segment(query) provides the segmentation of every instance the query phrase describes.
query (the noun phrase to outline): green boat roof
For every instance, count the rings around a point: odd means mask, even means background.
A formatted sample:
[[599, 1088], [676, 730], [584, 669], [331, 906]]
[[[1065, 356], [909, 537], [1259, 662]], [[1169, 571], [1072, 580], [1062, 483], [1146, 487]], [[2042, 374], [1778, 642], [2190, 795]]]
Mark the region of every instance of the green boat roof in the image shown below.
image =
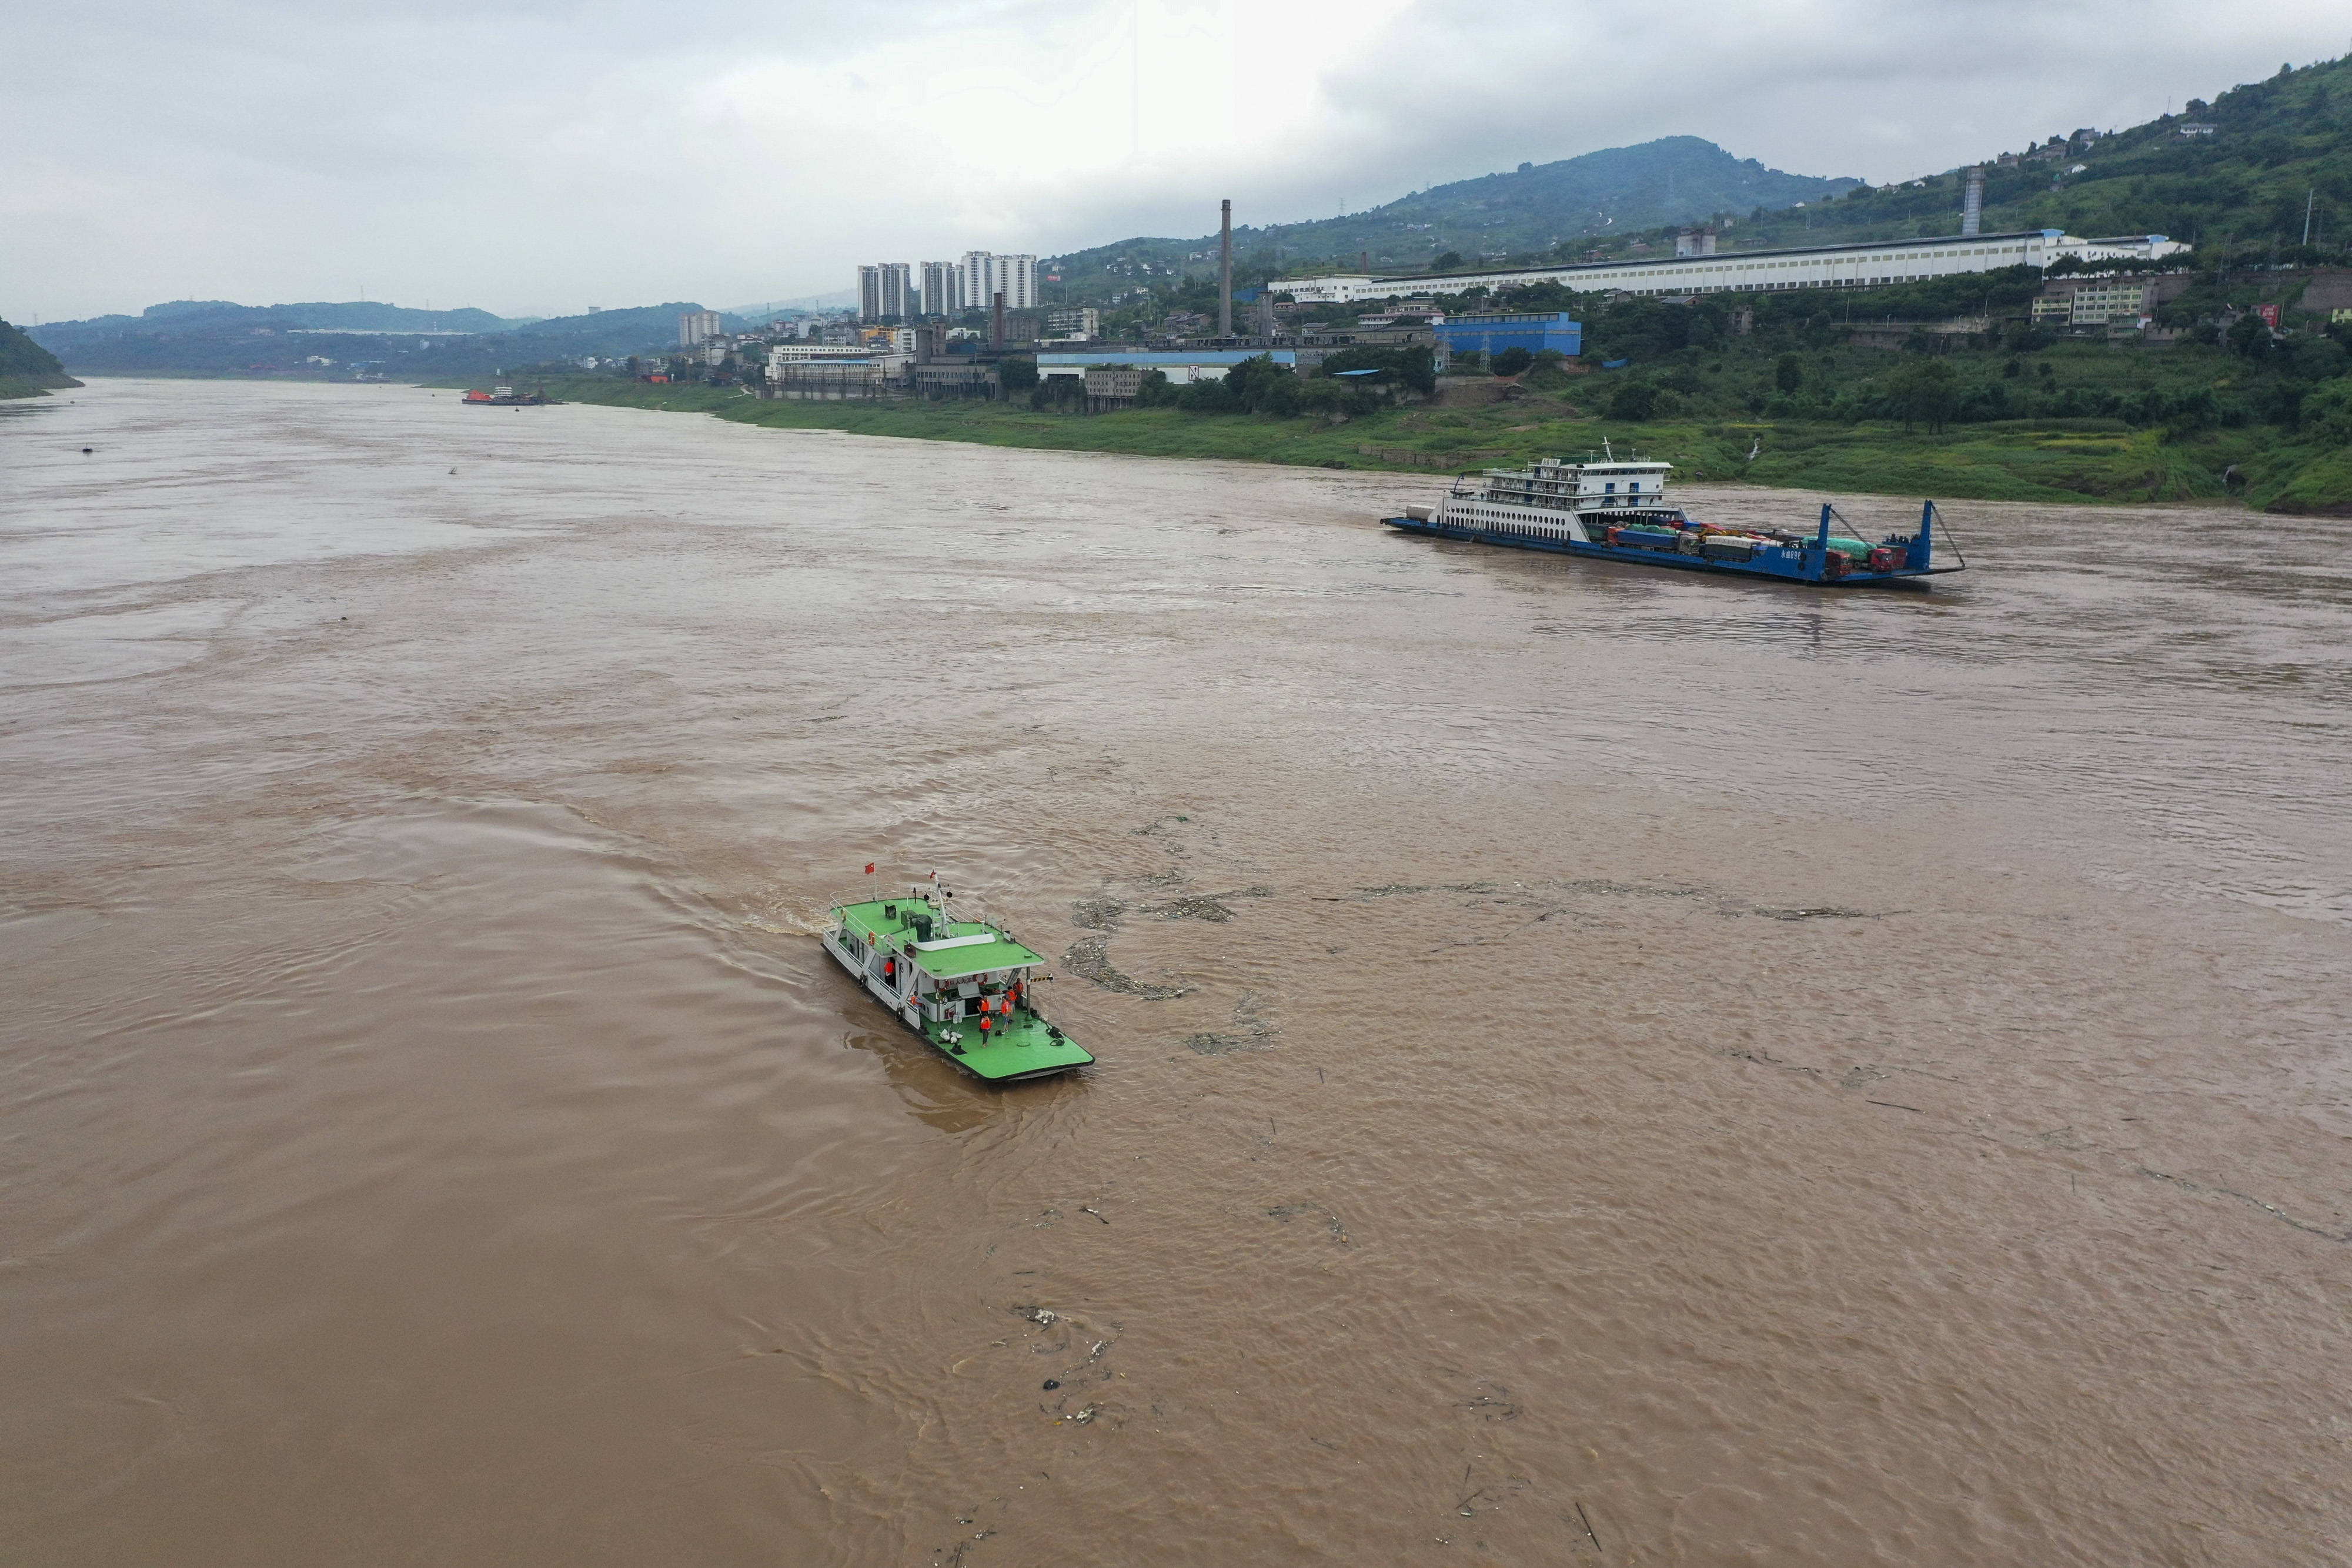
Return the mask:
[[919, 945], [913, 946], [910, 956], [920, 970], [939, 978], [955, 978], [983, 972], [1044, 964], [1044, 957], [1018, 943], [1000, 936], [987, 944], [930, 951]]
[[[982, 922], [951, 922], [944, 933], [935, 927], [932, 941], [919, 944], [912, 939], [911, 916], [918, 911], [929, 911], [919, 899], [872, 901], [839, 906], [839, 912], [850, 928], [906, 953], [921, 971], [940, 979], [953, 979], [984, 972], [1043, 965], [1045, 957]], [[886, 906], [896, 909], [896, 915], [885, 915]]]

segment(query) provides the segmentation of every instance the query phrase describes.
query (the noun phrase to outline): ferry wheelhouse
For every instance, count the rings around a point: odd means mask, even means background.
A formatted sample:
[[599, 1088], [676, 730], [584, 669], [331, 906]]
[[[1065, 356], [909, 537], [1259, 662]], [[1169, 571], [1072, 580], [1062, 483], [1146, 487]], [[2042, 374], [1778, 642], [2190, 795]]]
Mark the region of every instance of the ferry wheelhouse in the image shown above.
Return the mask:
[[1042, 1015], [1032, 994], [1038, 969], [1047, 962], [981, 910], [950, 911], [951, 894], [934, 874], [929, 886], [914, 886], [906, 898], [836, 901], [822, 937], [826, 950], [900, 1021], [964, 1070], [988, 1082], [1006, 1082], [1048, 1076], [1089, 1064], [1095, 1059]]
[[1867, 543], [1826, 503], [1816, 525], [1801, 530], [1714, 524], [1694, 519], [1666, 497], [1666, 462], [1615, 459], [1612, 455], [1596, 462], [1547, 457], [1526, 468], [1462, 476], [1435, 505], [1412, 505], [1384, 522], [1405, 532], [1660, 566], [1834, 586], [1882, 584], [1965, 570], [1965, 560], [1937, 565], [1934, 556], [1937, 507], [1926, 501], [1916, 530]]

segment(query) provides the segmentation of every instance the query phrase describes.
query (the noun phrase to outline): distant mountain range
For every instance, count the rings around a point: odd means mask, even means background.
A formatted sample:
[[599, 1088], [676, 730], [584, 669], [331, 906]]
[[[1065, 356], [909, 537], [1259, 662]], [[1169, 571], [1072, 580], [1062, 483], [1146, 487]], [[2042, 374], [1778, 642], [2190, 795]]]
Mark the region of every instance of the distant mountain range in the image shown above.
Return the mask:
[[[1820, 202], [1862, 184], [1858, 178], [1795, 175], [1740, 158], [1699, 137], [1676, 136], [1435, 186], [1359, 214], [1295, 224], [1235, 228], [1236, 262], [1255, 274], [1278, 271], [1301, 260], [1391, 272], [1419, 271], [1450, 252], [1470, 262], [1559, 250], [1595, 238]], [[1217, 235], [1192, 239], [1136, 238], [1051, 258], [1066, 285], [1085, 295], [1127, 281], [1150, 281], [1215, 262]]]
[[134, 323], [143, 328], [191, 330], [243, 324], [272, 325], [283, 328], [369, 331], [499, 331], [525, 325], [530, 319], [509, 319], [471, 307], [439, 312], [372, 301], [336, 303], [318, 302], [249, 308], [226, 301], [180, 300], [148, 307], [139, 317], [108, 316], [74, 325], [99, 329], [120, 329]]
[[828, 292], [789, 298], [718, 308], [726, 315], [763, 322], [770, 320], [782, 314], [796, 312], [820, 312], [835, 309], [856, 308], [859, 304], [858, 289], [850, 287]]
[[[225, 301], [176, 301], [150, 308], [136, 317], [119, 315], [39, 325], [29, 336], [78, 371], [103, 374], [251, 375], [265, 374], [351, 375], [356, 363], [393, 379], [430, 380], [493, 375], [509, 367], [556, 360], [653, 354], [675, 346], [678, 315], [705, 308], [694, 302], [677, 302], [550, 319], [506, 319], [475, 308], [432, 311], [373, 302], [316, 302], [249, 308]], [[736, 330], [752, 323], [730, 318]]]

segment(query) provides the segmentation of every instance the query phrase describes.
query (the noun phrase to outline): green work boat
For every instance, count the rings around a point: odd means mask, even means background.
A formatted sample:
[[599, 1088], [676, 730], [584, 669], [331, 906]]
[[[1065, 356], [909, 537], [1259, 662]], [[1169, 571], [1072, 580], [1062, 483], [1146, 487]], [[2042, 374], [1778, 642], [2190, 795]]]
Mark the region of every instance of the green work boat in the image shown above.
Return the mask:
[[961, 912], [978, 917], [958, 919], [947, 905], [953, 896], [933, 874], [929, 887], [916, 886], [906, 898], [835, 902], [822, 938], [827, 950], [900, 1020], [960, 1066], [986, 1082], [1005, 1082], [1052, 1075], [1092, 1063], [1094, 1058], [1038, 1013], [1032, 996], [1033, 972], [1047, 961], [977, 909]]

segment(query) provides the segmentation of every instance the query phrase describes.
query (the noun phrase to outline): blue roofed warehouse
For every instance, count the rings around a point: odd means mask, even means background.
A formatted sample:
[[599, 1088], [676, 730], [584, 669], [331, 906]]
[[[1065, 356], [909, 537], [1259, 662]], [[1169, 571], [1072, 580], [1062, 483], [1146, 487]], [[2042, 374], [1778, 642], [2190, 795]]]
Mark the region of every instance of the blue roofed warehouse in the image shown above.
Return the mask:
[[1474, 313], [1452, 315], [1432, 326], [1448, 358], [1474, 350], [1491, 361], [1495, 354], [1517, 346], [1535, 354], [1549, 349], [1572, 358], [1581, 351], [1581, 326], [1565, 313]]

